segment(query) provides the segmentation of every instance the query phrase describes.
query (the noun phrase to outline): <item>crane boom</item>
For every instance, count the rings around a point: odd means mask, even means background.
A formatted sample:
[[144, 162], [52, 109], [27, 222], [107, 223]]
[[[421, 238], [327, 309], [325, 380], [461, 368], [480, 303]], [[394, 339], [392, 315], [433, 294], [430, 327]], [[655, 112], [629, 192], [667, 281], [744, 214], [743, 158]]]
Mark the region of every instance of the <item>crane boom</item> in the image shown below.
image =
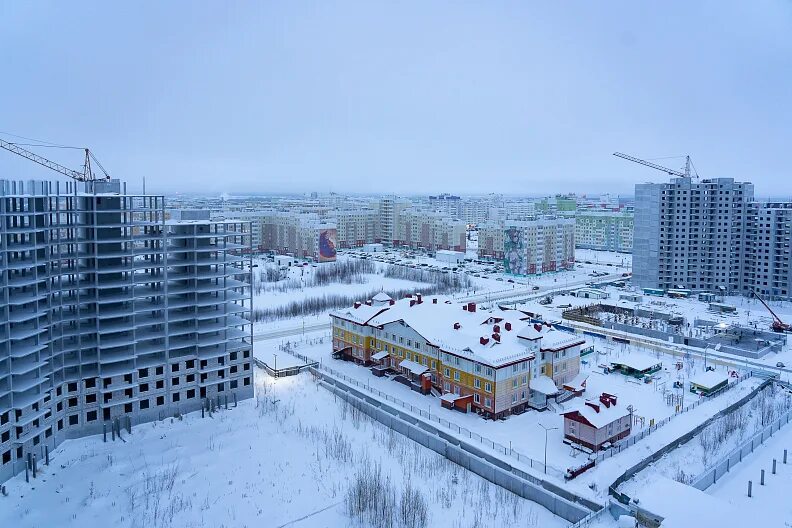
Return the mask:
[[612, 155], [621, 158], [667, 173], [667, 174], [682, 177], [690, 177], [690, 157], [686, 156], [686, 163], [685, 172], [680, 171], [662, 166], [636, 157], [621, 153], [616, 152]]
[[772, 326], [772, 330], [779, 332], [783, 332], [792, 330], [792, 326], [788, 324], [783, 322], [778, 316], [769, 306], [759, 294], [754, 290], [752, 292], [755, 297], [759, 300], [772, 316], [774, 320]]
[[111, 179], [101, 165], [88, 148], [84, 148], [85, 154], [85, 164], [82, 172], [71, 169], [34, 153], [15, 144], [0, 139], [0, 147], [11, 152], [73, 179], [82, 182], [95, 180], [90, 161], [92, 158], [105, 175], [105, 179]]

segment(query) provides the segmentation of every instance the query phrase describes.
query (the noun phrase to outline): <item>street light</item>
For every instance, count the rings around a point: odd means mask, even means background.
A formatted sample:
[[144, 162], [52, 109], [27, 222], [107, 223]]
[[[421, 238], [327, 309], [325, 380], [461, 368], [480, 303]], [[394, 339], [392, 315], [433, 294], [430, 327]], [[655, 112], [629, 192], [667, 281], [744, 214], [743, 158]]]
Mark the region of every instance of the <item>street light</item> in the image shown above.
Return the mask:
[[545, 430], [545, 435], [544, 458], [544, 473], [547, 474], [547, 453], [548, 433], [551, 430], [557, 430], [559, 427], [548, 427], [540, 423], [537, 424]]

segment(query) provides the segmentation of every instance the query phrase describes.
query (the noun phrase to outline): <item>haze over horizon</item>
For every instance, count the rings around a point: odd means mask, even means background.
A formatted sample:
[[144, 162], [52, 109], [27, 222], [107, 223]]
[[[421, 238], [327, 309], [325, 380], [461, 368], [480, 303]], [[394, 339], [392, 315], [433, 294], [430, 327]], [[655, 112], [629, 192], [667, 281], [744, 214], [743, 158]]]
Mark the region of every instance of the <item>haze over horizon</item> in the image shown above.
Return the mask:
[[[667, 180], [665, 174], [612, 157], [614, 150], [649, 159], [690, 154], [701, 177], [731, 177], [754, 182], [757, 196], [792, 195], [786, 150], [792, 141], [792, 1], [765, 0], [756, 2], [546, 3], [403, 2], [398, 5], [358, 2], [264, 4], [188, 2], [91, 5], [85, 2], [3, 3], [0, 7], [0, 42], [5, 82], [0, 86], [0, 131], [70, 145], [91, 147], [111, 175], [127, 181], [137, 191], [144, 175], [150, 192], [246, 193], [301, 192], [504, 194], [536, 195], [569, 192], [632, 194], [635, 182]], [[0, 152], [0, 179], [50, 179], [55, 174], [6, 152]], [[33, 150], [75, 169], [82, 164], [81, 153], [56, 149]], [[660, 159], [657, 163], [679, 169], [682, 159]]]

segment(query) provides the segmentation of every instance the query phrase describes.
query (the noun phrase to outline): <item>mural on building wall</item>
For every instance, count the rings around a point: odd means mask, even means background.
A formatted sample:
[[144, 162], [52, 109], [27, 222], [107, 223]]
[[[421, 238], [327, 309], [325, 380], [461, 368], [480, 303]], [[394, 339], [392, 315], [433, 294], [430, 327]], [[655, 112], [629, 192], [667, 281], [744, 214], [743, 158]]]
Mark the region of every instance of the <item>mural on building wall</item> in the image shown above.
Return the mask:
[[528, 271], [526, 267], [526, 260], [521, 231], [513, 226], [505, 230], [504, 243], [504, 264], [505, 272], [517, 275], [527, 275]]
[[337, 233], [336, 229], [327, 229], [321, 231], [319, 237], [319, 262], [331, 262], [336, 260], [336, 247]]

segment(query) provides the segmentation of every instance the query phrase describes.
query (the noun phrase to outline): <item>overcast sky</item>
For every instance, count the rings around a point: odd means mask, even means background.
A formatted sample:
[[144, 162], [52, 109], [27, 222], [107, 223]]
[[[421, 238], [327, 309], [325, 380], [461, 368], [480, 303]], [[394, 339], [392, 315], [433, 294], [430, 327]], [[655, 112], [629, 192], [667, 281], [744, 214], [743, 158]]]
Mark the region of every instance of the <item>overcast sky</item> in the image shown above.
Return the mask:
[[[702, 177], [726, 176], [754, 181], [757, 195], [792, 195], [792, 3], [788, 0], [641, 2], [450, 2], [422, 0], [413, 2], [72, 2], [0, 2], [0, 131], [72, 145], [91, 147], [110, 173], [137, 187], [145, 174], [149, 191], [166, 192], [425, 192], [531, 194], [606, 191], [631, 194], [636, 181], [665, 181], [666, 175], [613, 157], [614, 150], [652, 159], [689, 153]], [[48, 178], [50, 172], [0, 150], [0, 179]], [[78, 152], [43, 148], [37, 151], [75, 168], [83, 162]], [[679, 168], [683, 160], [666, 158], [657, 162]]]

